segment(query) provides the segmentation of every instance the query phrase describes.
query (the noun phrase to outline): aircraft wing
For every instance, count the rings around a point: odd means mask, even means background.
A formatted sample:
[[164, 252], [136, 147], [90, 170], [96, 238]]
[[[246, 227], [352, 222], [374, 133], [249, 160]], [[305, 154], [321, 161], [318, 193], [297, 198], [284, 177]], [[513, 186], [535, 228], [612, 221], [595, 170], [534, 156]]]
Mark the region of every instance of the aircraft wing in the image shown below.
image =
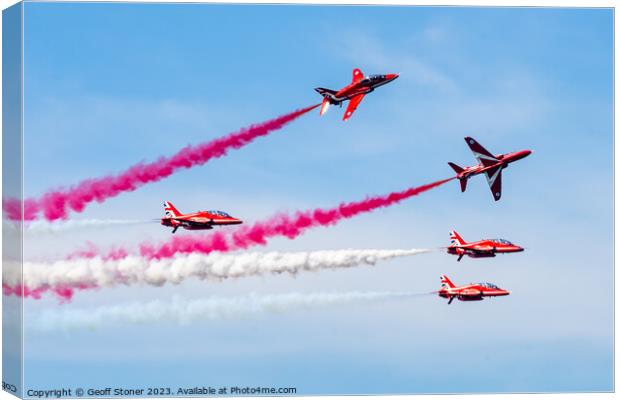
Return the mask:
[[358, 82], [364, 78], [364, 74], [363, 73], [359, 68], [355, 68], [352, 73], [352, 83]]
[[178, 221], [180, 223], [185, 226], [196, 227], [209, 227], [209, 230], [212, 226], [213, 225], [209, 222], [199, 222], [189, 219], [178, 218], [174, 218], [174, 220]]
[[364, 97], [364, 94], [360, 94], [351, 98], [349, 102], [348, 106], [343, 117], [344, 121], [348, 120], [355, 111], [358, 106]]
[[474, 139], [470, 137], [465, 137], [465, 141], [473, 153], [476, 159], [485, 167], [490, 166], [498, 162], [498, 159], [494, 156]]
[[467, 244], [465, 245], [461, 245], [455, 246], [455, 248], [459, 248], [463, 250], [478, 254], [485, 254], [492, 251], [492, 247], [488, 246], [483, 246], [472, 244]]
[[491, 252], [492, 252], [493, 248], [489, 246], [484, 246], [486, 247], [470, 248], [469, 250], [475, 253], [480, 254], [485, 254]]
[[502, 173], [502, 168], [503, 167], [499, 166], [485, 171], [485, 175], [491, 191], [496, 202], [501, 198], [501, 194], [502, 188], [501, 189]]

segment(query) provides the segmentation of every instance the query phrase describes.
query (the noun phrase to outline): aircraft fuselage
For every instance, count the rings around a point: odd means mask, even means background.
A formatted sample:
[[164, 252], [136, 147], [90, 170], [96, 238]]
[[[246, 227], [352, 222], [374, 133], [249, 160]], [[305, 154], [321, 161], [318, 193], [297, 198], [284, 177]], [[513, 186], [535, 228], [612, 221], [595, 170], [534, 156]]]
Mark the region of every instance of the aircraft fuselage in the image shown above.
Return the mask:
[[481, 163], [473, 166], [465, 167], [461, 173], [457, 174], [457, 179], [468, 179], [471, 177], [499, 167], [503, 169], [507, 168], [510, 163], [517, 161], [526, 157], [531, 154], [531, 150], [523, 150], [515, 152], [503, 154], [495, 156], [499, 162], [489, 165], [485, 166]]
[[493, 297], [506, 296], [510, 294], [508, 291], [500, 288], [489, 288], [476, 284], [470, 284], [468, 285], [451, 288], [441, 288], [438, 292], [438, 296], [443, 298], [450, 299], [456, 298], [461, 301], [478, 301], [482, 300], [486, 297]]

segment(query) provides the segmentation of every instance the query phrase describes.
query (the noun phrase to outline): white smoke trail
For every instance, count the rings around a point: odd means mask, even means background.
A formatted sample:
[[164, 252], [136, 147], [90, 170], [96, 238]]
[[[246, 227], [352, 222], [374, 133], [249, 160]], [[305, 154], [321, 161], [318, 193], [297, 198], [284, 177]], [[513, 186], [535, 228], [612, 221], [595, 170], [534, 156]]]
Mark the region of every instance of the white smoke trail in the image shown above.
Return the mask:
[[223, 254], [219, 253], [179, 255], [170, 259], [152, 260], [137, 256], [129, 256], [116, 260], [107, 260], [100, 257], [61, 260], [51, 263], [25, 262], [22, 276], [16, 271], [8, 270], [3, 276], [3, 283], [11, 287], [19, 283], [19, 278], [23, 276], [24, 286], [33, 289], [44, 287], [68, 287], [85, 286], [108, 287], [119, 285], [145, 284], [159, 287], [167, 283], [178, 284], [189, 278], [195, 278], [203, 280], [220, 280], [228, 278], [287, 273], [296, 274], [302, 271], [315, 271], [325, 269], [347, 268], [365, 265], [373, 265], [379, 261], [400, 257], [411, 256], [432, 251], [428, 249], [386, 250], [356, 250], [352, 249], [302, 252], [253, 252], [238, 254]]
[[61, 311], [53, 310], [43, 312], [30, 320], [31, 327], [39, 331], [71, 330], [82, 329], [95, 329], [115, 324], [140, 324], [161, 322], [187, 324], [197, 321], [248, 318], [267, 313], [282, 313], [298, 309], [317, 308], [342, 304], [383, 301], [425, 295], [429, 293], [395, 292], [347, 292], [343, 293], [296, 293], [261, 295], [254, 294], [238, 297], [211, 297], [203, 299], [186, 300], [174, 297], [171, 301], [156, 300], [145, 303], [136, 302], [88, 309], [66, 309]]
[[112, 219], [107, 220], [91, 219], [80, 219], [76, 220], [72, 220], [51, 222], [41, 220], [24, 223], [24, 234], [52, 235], [74, 230], [78, 230], [98, 228], [103, 228], [126, 225], [133, 225], [138, 224], [151, 223], [151, 220], [134, 220]]

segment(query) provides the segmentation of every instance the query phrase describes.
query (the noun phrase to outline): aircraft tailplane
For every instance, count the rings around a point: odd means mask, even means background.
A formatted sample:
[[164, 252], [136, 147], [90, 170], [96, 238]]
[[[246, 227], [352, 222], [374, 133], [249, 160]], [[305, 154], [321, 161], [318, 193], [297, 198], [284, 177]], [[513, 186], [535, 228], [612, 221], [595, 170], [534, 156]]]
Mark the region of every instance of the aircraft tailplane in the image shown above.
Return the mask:
[[[464, 170], [463, 168], [456, 164], [451, 162], [448, 162], [449, 166], [454, 170], [458, 177]], [[461, 186], [461, 191], [464, 192], [466, 191], [467, 183], [467, 178], [459, 178], [460, 188]]]
[[468, 182], [467, 178], [460, 178], [459, 181], [462, 193], [466, 191], [467, 183]]
[[448, 162], [449, 166], [458, 174], [460, 174], [464, 169], [456, 164], [451, 162]]

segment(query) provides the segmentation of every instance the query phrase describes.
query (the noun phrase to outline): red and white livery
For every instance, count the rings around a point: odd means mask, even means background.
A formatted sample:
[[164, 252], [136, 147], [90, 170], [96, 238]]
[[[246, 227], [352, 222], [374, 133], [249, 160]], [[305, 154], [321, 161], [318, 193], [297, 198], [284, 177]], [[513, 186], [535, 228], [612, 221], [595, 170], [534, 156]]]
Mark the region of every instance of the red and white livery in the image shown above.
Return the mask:
[[173, 228], [172, 233], [174, 234], [179, 227], [188, 230], [204, 230], [213, 229], [213, 226], [220, 225], [233, 225], [242, 224], [241, 220], [237, 219], [222, 211], [215, 210], [209, 211], [199, 211], [195, 213], [183, 214], [178, 211], [171, 202], [167, 201], [164, 204], [165, 215], [161, 220], [161, 224]]
[[486, 239], [474, 242], [468, 243], [453, 229], [450, 233], [451, 244], [447, 248], [447, 252], [450, 254], [458, 255], [457, 261], [459, 261], [466, 255], [473, 258], [495, 257], [499, 253], [508, 253], [523, 252], [523, 248], [504, 239]]
[[320, 116], [326, 112], [330, 105], [342, 105], [343, 101], [350, 100], [349, 104], [344, 114], [343, 118], [344, 122], [350, 118], [366, 94], [372, 92], [375, 88], [386, 84], [398, 78], [399, 74], [390, 74], [365, 76], [359, 68], [353, 69], [351, 84], [339, 90], [333, 90], [319, 87], [314, 89], [324, 98], [320, 110]]
[[480, 301], [487, 297], [506, 296], [510, 294], [507, 290], [502, 289], [491, 283], [472, 283], [462, 286], [455, 286], [449, 278], [445, 275], [440, 275], [441, 285], [441, 289], [437, 292], [439, 296], [448, 299], [448, 304], [451, 304], [454, 299], [456, 298], [461, 301]]
[[456, 173], [456, 177], [460, 180], [461, 192], [465, 192], [468, 179], [473, 176], [484, 173], [495, 201], [497, 201], [501, 198], [502, 188], [502, 170], [508, 167], [509, 164], [526, 157], [531, 154], [531, 150], [524, 150], [505, 154], [493, 155], [482, 146], [474, 139], [470, 137], [465, 137], [465, 141], [480, 164], [468, 167], [461, 167], [451, 162], [448, 163]]

